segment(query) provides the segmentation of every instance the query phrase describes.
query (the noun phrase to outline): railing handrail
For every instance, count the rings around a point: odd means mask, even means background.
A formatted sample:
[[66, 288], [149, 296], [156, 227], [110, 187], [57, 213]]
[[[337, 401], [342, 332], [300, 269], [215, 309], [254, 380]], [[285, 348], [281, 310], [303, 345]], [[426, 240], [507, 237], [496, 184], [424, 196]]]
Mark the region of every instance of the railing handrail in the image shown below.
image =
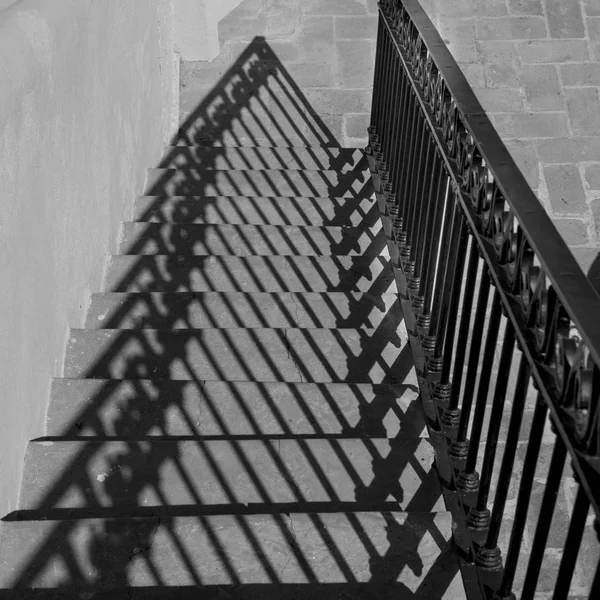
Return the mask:
[[[510, 484], [530, 382], [538, 391], [527, 445], [525, 487], [520, 486], [505, 571], [497, 597], [510, 597], [547, 415], [557, 436], [542, 507], [552, 516], [565, 459], [569, 456], [579, 488], [556, 585], [560, 598], [569, 586], [590, 505], [600, 523], [600, 298], [511, 156], [451, 54], [417, 0], [380, 0], [372, 118], [367, 153], [409, 331], [414, 338], [413, 353], [422, 377], [421, 392], [424, 403], [431, 408], [434, 428], [444, 433], [441, 455], [449, 455], [449, 465], [439, 467], [458, 492], [457, 503], [469, 528], [486, 537], [483, 544], [466, 535], [475, 564], [495, 571], [503, 565], [497, 539], [507, 503], [507, 488]], [[502, 415], [510, 416], [496, 494], [489, 500]], [[524, 586], [526, 598], [536, 587], [542, 561], [538, 555], [530, 561]], [[540, 516], [534, 542], [535, 552], [544, 552], [551, 520], [543, 524]], [[519, 361], [517, 381], [509, 384], [507, 374]], [[487, 439], [481, 436], [491, 399]], [[500, 360], [497, 374], [490, 376], [495, 356]], [[480, 476], [476, 470], [484, 446]], [[512, 406], [505, 403], [509, 391], [513, 398]], [[476, 311], [471, 309], [477, 287]], [[593, 585], [600, 586], [600, 569]]]
[[[475, 140], [485, 139], [485, 143], [479, 146], [482, 156], [518, 220], [545, 272], [553, 284], [558, 295], [587, 345], [596, 363], [600, 365], [600, 311], [600, 298], [555, 226], [544, 207], [534, 193], [490, 121], [463, 73], [428, 16], [417, 0], [402, 0], [402, 4], [418, 31], [432, 59], [438, 68], [466, 127]], [[381, 5], [391, 4], [395, 0], [380, 0]]]
[[[541, 203], [537, 198], [503, 143], [480, 104], [462, 72], [427, 15], [417, 0], [400, 0], [407, 14], [416, 27], [433, 61], [441, 61], [440, 74], [444, 77], [446, 72], [449, 80], [443, 79], [451, 95], [451, 101], [463, 118], [463, 123], [477, 144], [486, 166], [491, 172], [505, 199], [511, 207], [545, 273], [582, 339], [588, 347], [596, 365], [600, 367], [600, 309], [600, 298], [574, 257]], [[574, 466], [588, 495], [598, 519], [600, 519], [600, 490], [595, 491], [589, 483], [573, 446], [573, 441], [558, 417], [555, 425], [574, 460]], [[477, 228], [472, 213], [462, 194], [460, 198], [471, 226]], [[504, 305], [509, 307], [510, 301], [502, 287], [498, 286]], [[395, 30], [389, 18], [384, 12], [383, 18], [390, 31]], [[391, 36], [409, 73], [410, 72], [396, 39]], [[397, 0], [381, 0], [379, 8], [394, 4]], [[534, 376], [540, 383], [545, 374], [534, 370]], [[450, 174], [455, 175], [454, 170], [443, 153]], [[522, 345], [530, 361], [534, 360], [526, 345]], [[491, 269], [492, 279], [499, 284], [497, 274]], [[551, 412], [557, 417], [556, 406], [550, 405]], [[518, 342], [524, 342], [517, 327]], [[422, 26], [428, 38], [422, 37]], [[419, 96], [419, 100], [424, 108], [423, 99]], [[478, 142], [484, 137], [485, 144]], [[443, 140], [438, 140], [439, 145], [443, 145]]]

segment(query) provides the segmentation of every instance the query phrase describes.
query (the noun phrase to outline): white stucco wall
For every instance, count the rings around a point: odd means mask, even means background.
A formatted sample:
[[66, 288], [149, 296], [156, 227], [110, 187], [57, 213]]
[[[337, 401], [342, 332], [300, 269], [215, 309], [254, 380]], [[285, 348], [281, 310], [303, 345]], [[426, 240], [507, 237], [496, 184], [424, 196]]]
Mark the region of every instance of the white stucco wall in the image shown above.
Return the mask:
[[0, 0], [0, 10], [1, 10], [10, 6], [13, 4], [14, 4], [19, 0]]
[[68, 326], [82, 326], [82, 317], [90, 292], [97, 289], [107, 251], [114, 250], [120, 220], [129, 215], [134, 197], [142, 191], [146, 168], [156, 164], [171, 133], [175, 67], [171, 33], [171, 0], [22, 0], [0, 13], [0, 511], [4, 515], [15, 507], [26, 441], [42, 434], [51, 376], [60, 375]]
[[242, 0], [174, 0], [174, 24], [175, 46], [184, 61], [209, 61], [215, 58], [219, 53], [218, 25], [219, 21], [240, 4]]

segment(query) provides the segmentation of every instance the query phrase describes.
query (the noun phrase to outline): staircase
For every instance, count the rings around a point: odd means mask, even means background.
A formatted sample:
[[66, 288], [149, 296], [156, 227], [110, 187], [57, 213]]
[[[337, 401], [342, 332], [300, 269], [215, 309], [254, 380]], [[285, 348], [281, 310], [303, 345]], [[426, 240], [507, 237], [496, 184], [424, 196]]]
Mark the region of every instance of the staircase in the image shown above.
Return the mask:
[[408, 346], [385, 240], [362, 151], [327, 146], [297, 147], [179, 145], [168, 149], [160, 168], [150, 170], [147, 195], [136, 200], [131, 221], [123, 224], [119, 253], [109, 258], [102, 292], [93, 296], [84, 328], [70, 331], [63, 377], [53, 382], [45, 437], [29, 443], [18, 508], [1, 525], [0, 578], [3, 598], [316, 598], [462, 598], [464, 591], [451, 539], [452, 521], [444, 506]]

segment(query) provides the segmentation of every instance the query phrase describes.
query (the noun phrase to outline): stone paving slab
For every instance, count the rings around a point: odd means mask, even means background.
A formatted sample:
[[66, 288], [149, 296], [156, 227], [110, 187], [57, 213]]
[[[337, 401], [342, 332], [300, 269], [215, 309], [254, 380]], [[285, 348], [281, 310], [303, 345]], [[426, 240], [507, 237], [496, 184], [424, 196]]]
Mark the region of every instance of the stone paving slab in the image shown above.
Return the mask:
[[[296, 99], [302, 94], [309, 104], [300, 111], [284, 109], [269, 101], [259, 109], [254, 102], [252, 109], [270, 132], [273, 118], [283, 124], [281, 132], [274, 132], [276, 137], [291, 136], [295, 140], [314, 139], [304, 126], [301, 114], [305, 109], [319, 116], [318, 128], [326, 130], [328, 138], [345, 147], [364, 147], [370, 111], [377, 20], [376, 3], [370, 0], [320, 0], [316, 2], [299, 2], [295, 0], [245, 0], [219, 23], [221, 54], [210, 63], [183, 63], [181, 71], [181, 112], [182, 120], [192, 113], [200, 100], [212, 92], [231, 99], [226, 83], [231, 80], [231, 65], [243, 68], [244, 59], [239, 57], [257, 36], [263, 36], [268, 44], [272, 75], [258, 80], [257, 86], [271, 90], [274, 97], [284, 97], [280, 87], [288, 87]], [[293, 133], [292, 121], [299, 130]]]
[[[199, 383], [186, 381], [146, 380], [57, 379], [53, 381], [46, 425], [47, 436], [69, 439], [102, 435], [106, 438], [137, 439], [160, 436], [208, 437], [215, 436], [329, 436], [394, 437], [406, 435], [412, 438], [427, 436], [423, 412], [420, 404], [414, 371], [410, 371], [403, 381], [396, 386], [371, 384], [234, 382], [208, 381]], [[137, 419], [129, 409], [141, 411]], [[412, 368], [408, 357], [406, 370]]]
[[378, 327], [384, 322], [401, 323], [402, 315], [397, 295], [388, 293], [378, 297], [356, 293], [331, 293], [327, 294], [309, 293], [300, 294], [280, 293], [230, 293], [208, 292], [193, 294], [180, 293], [176, 294], [93, 294], [85, 323], [85, 328], [130, 329], [148, 328], [159, 329], [198, 329], [210, 327], [228, 328], [233, 327], [259, 328], [263, 327], [286, 328], [341, 328]]
[[143, 255], [176, 253], [180, 255], [243, 256], [266, 256], [276, 254], [282, 256], [301, 255], [305, 256], [354, 255], [363, 255], [372, 246], [382, 247], [382, 256], [388, 255], [382, 228], [372, 230], [362, 227], [324, 227], [304, 226], [236, 225], [161, 224], [153, 223], [125, 222], [122, 227], [118, 252], [122, 254], [134, 254]]
[[122, 292], [140, 291], [185, 292], [205, 291], [284, 292], [318, 292], [347, 291], [368, 292], [372, 294], [395, 291], [395, 285], [390, 263], [374, 254], [357, 257], [281, 257], [277, 256], [259, 257], [179, 257], [167, 255], [148, 256], [114, 255], [109, 258], [104, 282], [103, 291]]
[[154, 168], [148, 170], [148, 174], [145, 195], [195, 195], [212, 196], [231, 195], [280, 196], [371, 197], [373, 193], [373, 186], [369, 175], [362, 171], [341, 174], [333, 171], [275, 170], [219, 170], [211, 171], [200, 169], [172, 169]]
[[[26, 466], [18, 509], [32, 519], [40, 511], [76, 509], [79, 516], [107, 516], [116, 504], [125, 507], [120, 517], [147, 514], [153, 509], [188, 509], [191, 513], [280, 512], [316, 512], [323, 510], [346, 512], [357, 510], [444, 510], [439, 481], [433, 466], [434, 450], [428, 439], [404, 437], [398, 440], [368, 439], [294, 439], [210, 440], [177, 441], [158, 439], [141, 443], [136, 451], [132, 451], [130, 441], [105, 441], [34, 442], [29, 444], [25, 459]], [[68, 464], [68, 477], [63, 476]]]
[[134, 203], [133, 221], [151, 222], [207, 223], [218, 224], [226, 223], [236, 225], [250, 224], [257, 225], [297, 225], [367, 227], [375, 229], [381, 226], [377, 204], [369, 198], [339, 198], [256, 196], [213, 196], [209, 198], [197, 196], [147, 196], [138, 198]]
[[520, 169], [553, 219], [559, 231], [594, 284], [600, 281], [595, 262], [600, 242], [600, 183], [592, 175], [600, 166], [600, 4], [594, 0], [421, 0], [422, 5], [442, 35]]
[[[400, 367], [402, 349], [408, 344], [405, 332], [392, 325], [375, 329], [263, 329], [141, 330], [98, 330], [74, 329], [70, 331], [64, 364], [64, 376], [70, 378], [84, 377], [110, 379], [156, 377], [162, 379], [191, 380], [260, 381], [374, 383], [401, 383], [405, 375]], [[137, 367], [136, 357], [144, 356], [143, 366]]]
[[[3, 543], [0, 549], [1, 587], [11, 587], [14, 565], [27, 564], [27, 559], [35, 549], [49, 552], [48, 542], [51, 538], [55, 560], [32, 565], [24, 577], [38, 588], [55, 588], [63, 582], [72, 580], [71, 565], [60, 558], [65, 552], [79, 557], [78, 569], [81, 575], [72, 587], [85, 590], [86, 581], [95, 582], [94, 592], [105, 592], [128, 585], [132, 594], [137, 588], [156, 585], [157, 577], [163, 586], [175, 586], [245, 584], [298, 584], [297, 592], [326, 583], [373, 582], [384, 598], [390, 597], [386, 587], [390, 586], [395, 594], [402, 590], [416, 598], [431, 598], [431, 589], [437, 589], [438, 597], [451, 599], [464, 598], [457, 560], [450, 543], [452, 523], [450, 513], [386, 513], [259, 515], [241, 515], [110, 520], [94, 519], [75, 521], [1, 524]], [[91, 558], [88, 549], [91, 544], [96, 550]]]

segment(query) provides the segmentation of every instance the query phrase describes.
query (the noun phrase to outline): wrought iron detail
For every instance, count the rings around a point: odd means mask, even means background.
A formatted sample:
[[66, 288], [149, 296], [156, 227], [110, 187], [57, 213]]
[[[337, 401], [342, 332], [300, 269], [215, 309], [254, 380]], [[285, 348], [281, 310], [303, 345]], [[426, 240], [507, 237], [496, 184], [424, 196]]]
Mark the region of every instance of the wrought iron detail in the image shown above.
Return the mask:
[[[383, 219], [405, 309], [409, 309], [419, 352], [423, 352], [424, 395], [435, 404], [441, 430], [446, 433], [458, 489], [478, 496], [471, 509], [464, 502], [467, 522], [473, 529], [487, 531], [487, 541], [473, 543], [474, 561], [487, 570], [501, 569], [502, 561], [497, 545], [497, 535], [507, 499], [497, 495], [490, 512], [488, 496], [500, 426], [491, 422], [485, 446], [481, 476], [476, 471], [487, 397], [493, 395], [491, 415], [499, 420], [508, 409], [505, 402], [508, 391], [513, 397], [512, 410], [518, 412], [510, 426], [500, 476], [510, 477], [523, 408], [530, 383], [538, 392], [539, 400], [553, 422], [558, 446], [563, 445], [573, 462], [573, 469], [587, 502], [600, 518], [600, 300], [506, 150], [441, 38], [416, 0], [381, 0], [372, 114], [367, 155]], [[488, 391], [490, 362], [496, 351], [497, 338], [501, 346], [500, 368], [509, 369], [514, 353], [521, 352], [522, 362], [516, 384], [500, 380]], [[506, 576], [499, 589], [500, 597], [510, 597], [514, 552], [518, 557], [522, 525], [516, 525], [506, 561]], [[489, 296], [492, 300], [492, 315], [485, 314]], [[477, 398], [470, 397], [478, 380]], [[540, 444], [532, 428], [532, 443]], [[519, 502], [530, 502], [527, 493]]]

